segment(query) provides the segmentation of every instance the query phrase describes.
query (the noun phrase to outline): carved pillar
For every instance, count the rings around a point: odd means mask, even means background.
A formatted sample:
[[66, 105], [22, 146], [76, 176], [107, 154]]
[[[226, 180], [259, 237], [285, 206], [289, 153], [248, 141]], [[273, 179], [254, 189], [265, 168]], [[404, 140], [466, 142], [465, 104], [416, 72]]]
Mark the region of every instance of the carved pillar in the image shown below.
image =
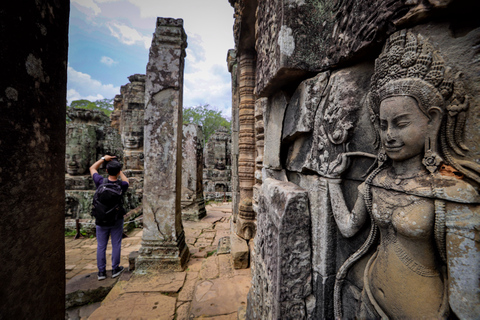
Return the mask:
[[255, 181], [254, 175], [255, 167], [255, 118], [254, 114], [255, 104], [254, 88], [255, 84], [255, 57], [253, 53], [246, 51], [240, 55], [240, 68], [239, 72], [240, 76], [239, 87], [240, 102], [239, 107], [239, 150], [238, 171], [240, 191], [239, 212], [236, 225], [236, 233], [241, 237], [248, 240], [254, 237], [256, 228], [255, 223], [255, 214], [252, 207], [253, 186]]
[[228, 69], [231, 74], [232, 92], [232, 111], [231, 130], [232, 134], [231, 137], [232, 141], [231, 146], [231, 167], [232, 203], [232, 210], [233, 222], [236, 223], [238, 214], [239, 194], [238, 162], [239, 150], [239, 89], [237, 68], [238, 66], [238, 60], [236, 54], [236, 50], [230, 49], [227, 56], [227, 61]]
[[146, 76], [144, 145], [145, 155], [145, 171], [143, 204], [144, 216], [144, 228], [141, 248], [136, 263], [136, 269], [141, 272], [149, 270], [164, 269], [183, 270], [189, 255], [188, 248], [185, 243], [185, 237], [181, 217], [181, 202], [182, 124], [183, 74], [186, 43], [186, 35], [184, 31], [182, 19], [158, 18], [152, 42]]
[[183, 142], [182, 146], [183, 150], [182, 155], [182, 197], [181, 201], [182, 205], [182, 216], [184, 220], [198, 221], [206, 216], [205, 204], [203, 192], [203, 149], [202, 145], [203, 139], [203, 133], [201, 127], [195, 124], [187, 124], [183, 126]]

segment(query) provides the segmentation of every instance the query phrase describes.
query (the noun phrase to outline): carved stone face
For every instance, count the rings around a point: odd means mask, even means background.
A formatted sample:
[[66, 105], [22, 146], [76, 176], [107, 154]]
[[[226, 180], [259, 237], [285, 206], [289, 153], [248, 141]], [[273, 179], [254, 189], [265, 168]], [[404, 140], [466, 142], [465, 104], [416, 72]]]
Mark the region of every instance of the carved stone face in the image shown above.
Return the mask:
[[96, 137], [95, 130], [92, 126], [72, 125], [68, 127], [66, 139], [65, 170], [70, 175], [79, 175], [86, 174], [89, 166], [95, 158], [95, 153]]
[[[124, 148], [127, 149], [138, 149], [142, 147], [143, 143], [143, 131], [142, 131], [138, 129], [134, 131], [125, 132], [127, 133], [123, 134], [122, 135]], [[136, 128], [130, 128], [133, 130]]]
[[68, 174], [73, 175], [82, 174], [85, 172], [86, 166], [85, 159], [82, 159], [80, 155], [77, 153], [71, 155], [67, 154], [66, 159], [66, 170]]
[[143, 127], [143, 110], [131, 110], [124, 112], [122, 121], [123, 125], [122, 132], [122, 141], [124, 149], [129, 150], [135, 150], [140, 151], [143, 145], [144, 132]]
[[413, 98], [406, 96], [395, 96], [383, 100], [380, 105], [380, 135], [382, 143], [387, 155], [394, 161], [402, 161], [407, 160], [421, 154], [423, 154], [429, 119], [419, 108], [417, 102]]

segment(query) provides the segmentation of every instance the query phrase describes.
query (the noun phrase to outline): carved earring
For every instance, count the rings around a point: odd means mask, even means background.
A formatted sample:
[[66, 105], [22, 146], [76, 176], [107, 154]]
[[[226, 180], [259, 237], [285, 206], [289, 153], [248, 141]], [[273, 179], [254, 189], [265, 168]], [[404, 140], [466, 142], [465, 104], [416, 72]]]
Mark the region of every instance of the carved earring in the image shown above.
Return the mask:
[[424, 157], [422, 161], [423, 165], [427, 168], [427, 170], [431, 173], [435, 172], [443, 161], [442, 157], [437, 153], [436, 146], [436, 139], [431, 137], [427, 135], [425, 143], [425, 152]]
[[379, 151], [378, 156], [377, 154], [378, 167], [384, 166], [383, 165], [388, 159], [388, 157], [383, 147], [384, 146], [382, 146]]

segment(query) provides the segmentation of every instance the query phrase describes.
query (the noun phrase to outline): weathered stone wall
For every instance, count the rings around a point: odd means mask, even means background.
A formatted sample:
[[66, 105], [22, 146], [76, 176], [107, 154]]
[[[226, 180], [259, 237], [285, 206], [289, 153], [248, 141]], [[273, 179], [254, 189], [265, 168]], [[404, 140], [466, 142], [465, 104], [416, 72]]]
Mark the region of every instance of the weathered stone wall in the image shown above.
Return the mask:
[[0, 304], [0, 319], [25, 319], [34, 317], [40, 319], [63, 319], [65, 315], [64, 191], [65, 113], [67, 71], [69, 2], [26, 1], [21, 2], [4, 2], [0, 11], [0, 64], [2, 72], [0, 79], [0, 108], [2, 112], [0, 119], [0, 232], [2, 239], [0, 246], [2, 261]]
[[[91, 213], [93, 196], [95, 191], [95, 186], [89, 171], [89, 167], [104, 155], [108, 154], [117, 156], [123, 163], [124, 159], [124, 153], [120, 135], [110, 124], [110, 120], [102, 111], [70, 108], [67, 113], [71, 121], [67, 126], [66, 132], [65, 175], [65, 219], [79, 219], [88, 224], [94, 223]], [[138, 207], [141, 203], [142, 195], [141, 190], [143, 181], [141, 177], [133, 177], [130, 183], [130, 187], [124, 197], [124, 206], [127, 212]], [[99, 168], [99, 173], [104, 176], [107, 176], [105, 165]]]
[[[256, 175], [253, 200], [258, 222], [254, 253], [252, 258], [253, 282], [248, 301], [247, 319], [268, 318], [334, 318], [334, 297], [339, 296], [343, 301], [342, 318], [356, 317], [364, 286], [363, 270], [374, 249], [349, 269], [338, 292], [334, 294], [335, 276], [346, 260], [363, 245], [371, 228], [369, 218], [355, 235], [347, 239], [340, 232], [333, 214], [339, 209], [333, 205], [338, 189], [332, 190], [331, 184], [339, 183], [348, 210], [353, 208], [359, 192], [357, 188], [376, 165], [374, 161], [378, 152], [378, 142], [368, 97], [375, 65], [387, 65], [385, 56], [378, 58], [387, 39], [397, 30], [407, 30], [418, 36], [419, 41], [418, 52], [411, 53], [423, 61], [425, 68], [456, 75], [454, 89], [469, 99], [465, 127], [463, 158], [458, 163], [478, 169], [480, 154], [480, 129], [479, 122], [480, 100], [478, 46], [480, 35], [480, 24], [473, 13], [479, 6], [473, 1], [355, 1], [297, 1], [277, 0], [255, 1], [232, 1], [237, 13], [234, 31], [238, 57], [242, 55], [242, 50], [252, 50], [250, 30], [255, 29], [255, 107], [263, 106], [263, 151], [262, 176]], [[294, 239], [266, 241], [279, 234], [279, 226], [291, 232], [298, 232], [297, 220], [288, 226], [279, 222], [289, 206], [276, 206], [282, 195], [288, 194], [292, 184], [308, 198], [309, 227], [304, 227], [303, 234], [312, 241], [309, 249], [310, 277], [304, 277], [304, 288], [312, 288], [311, 294], [296, 295], [300, 304], [293, 308], [282, 308], [282, 304], [295, 298], [281, 298], [277, 293], [291, 287], [289, 280], [278, 276], [278, 270], [291, 261], [296, 252], [286, 253], [287, 248], [294, 248], [298, 243]], [[455, 297], [458, 293], [454, 286], [450, 309], [457, 315], [471, 315], [478, 311], [472, 306], [461, 308]], [[375, 76], [390, 81], [407, 71], [393, 68]], [[431, 64], [439, 55], [452, 70], [435, 69]], [[465, 292], [473, 297], [480, 287], [477, 282], [473, 289], [465, 284]], [[262, 130], [256, 130], [256, 149], [262, 144]], [[469, 278], [466, 273], [456, 271], [451, 280]], [[471, 253], [469, 262], [479, 261], [479, 252], [476, 248]], [[411, 42], [398, 49], [407, 52], [418, 45]], [[256, 4], [256, 20], [249, 19], [252, 3]], [[407, 72], [413, 75], [421, 74], [421, 65]], [[462, 98], [458, 98], [456, 110], [467, 105]], [[339, 181], [338, 169], [343, 166], [347, 168]], [[395, 65], [397, 58], [388, 56], [390, 65]], [[457, 116], [457, 111], [450, 111], [449, 117]], [[349, 154], [348, 163], [344, 162], [345, 154]], [[291, 276], [303, 278], [303, 273]], [[457, 131], [461, 130], [461, 124], [457, 124]], [[271, 192], [274, 184], [277, 192]], [[260, 119], [256, 109], [255, 118]], [[402, 274], [397, 281], [402, 282]], [[448, 229], [452, 222], [447, 222]]]

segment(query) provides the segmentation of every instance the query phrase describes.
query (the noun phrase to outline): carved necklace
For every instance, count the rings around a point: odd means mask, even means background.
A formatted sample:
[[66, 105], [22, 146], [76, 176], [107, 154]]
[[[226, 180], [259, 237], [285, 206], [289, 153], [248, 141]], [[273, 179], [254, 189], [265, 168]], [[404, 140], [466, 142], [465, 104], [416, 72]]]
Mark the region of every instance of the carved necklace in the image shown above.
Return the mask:
[[417, 172], [412, 175], [404, 175], [406, 176], [399, 175], [394, 173], [392, 167], [391, 167], [386, 171], [386, 175], [389, 179], [389, 183], [391, 181], [396, 185], [404, 185], [408, 182], [413, 179], [422, 177], [427, 175], [427, 173], [423, 171]]

